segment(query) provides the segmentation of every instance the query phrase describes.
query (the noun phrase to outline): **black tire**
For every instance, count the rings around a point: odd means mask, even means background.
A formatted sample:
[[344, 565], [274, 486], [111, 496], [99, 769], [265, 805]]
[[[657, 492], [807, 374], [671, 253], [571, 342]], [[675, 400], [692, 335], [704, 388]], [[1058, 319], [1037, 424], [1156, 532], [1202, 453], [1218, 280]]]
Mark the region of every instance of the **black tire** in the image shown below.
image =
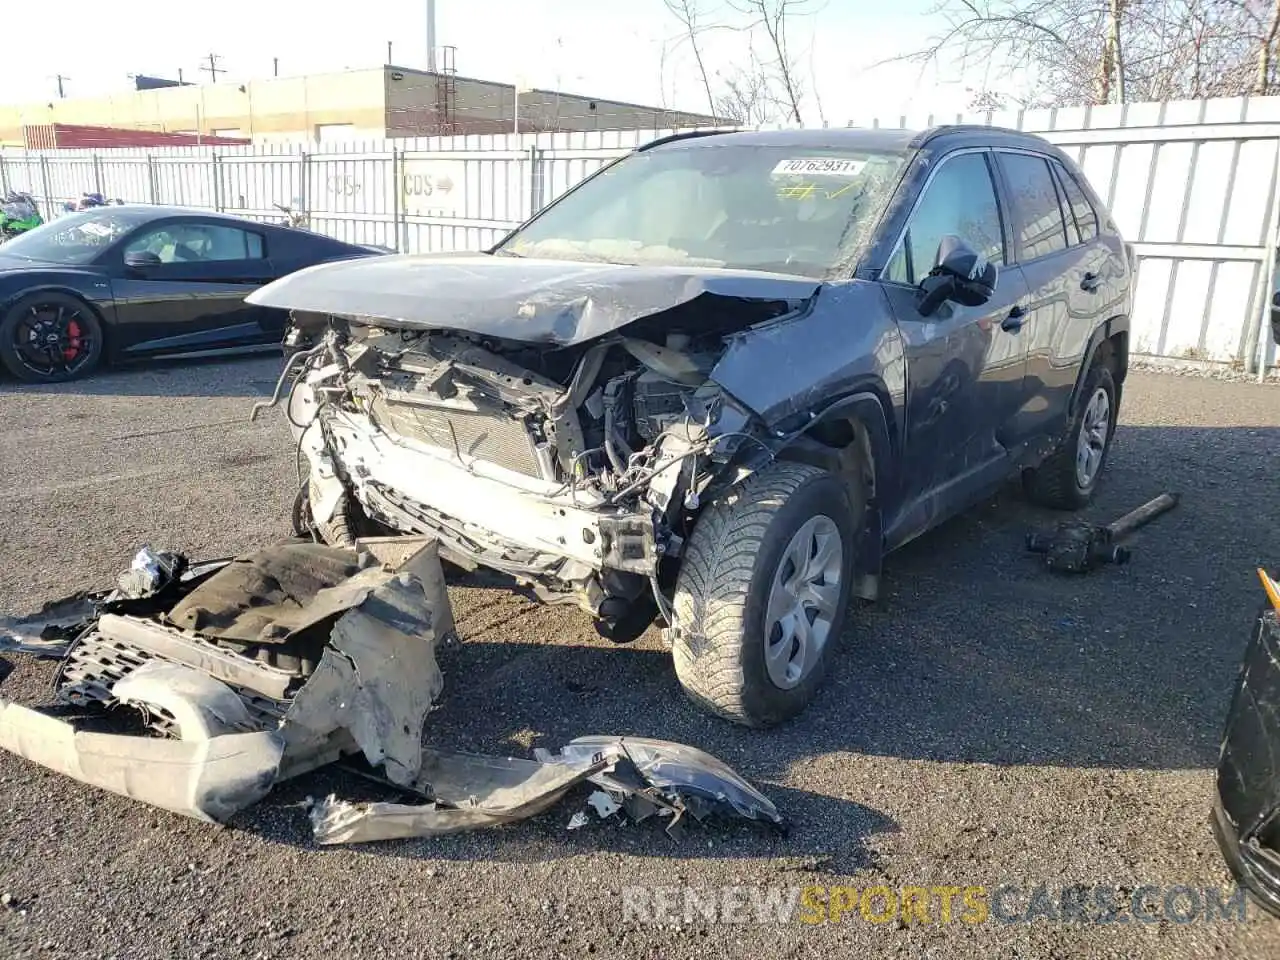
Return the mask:
[[[1111, 370], [1105, 363], [1095, 363], [1086, 376], [1072, 413], [1067, 432], [1057, 450], [1037, 467], [1024, 475], [1024, 487], [1030, 499], [1037, 504], [1058, 510], [1078, 510], [1088, 505], [1092, 499], [1105, 468], [1115, 430], [1118, 413], [1118, 394]], [[1100, 389], [1106, 392], [1109, 406], [1108, 423], [1101, 461], [1087, 483], [1081, 483], [1077, 473], [1076, 459], [1080, 435], [1085, 426], [1085, 414], [1093, 397]]]
[[[99, 365], [103, 352], [103, 330], [100, 318], [89, 304], [75, 296], [54, 291], [31, 294], [20, 299], [9, 308], [0, 322], [0, 362], [15, 378], [30, 383], [53, 383], [68, 382], [86, 376]], [[67, 318], [66, 323], [74, 326], [72, 332], [66, 334], [66, 351], [78, 351], [74, 357], [68, 357], [62, 365], [50, 361], [48, 370], [32, 362], [28, 353], [20, 348], [19, 341], [29, 329], [26, 325], [34, 316], [42, 323], [56, 322], [58, 318]]]
[[[687, 695], [704, 710], [749, 727], [774, 726], [801, 713], [819, 688], [847, 620], [853, 569], [862, 523], [863, 498], [860, 493], [852, 500], [846, 483], [829, 472], [807, 464], [775, 462], [703, 510], [689, 538], [676, 585], [673, 606], [672, 652], [676, 674]], [[782, 688], [771, 679], [766, 664], [766, 610], [773, 581], [789, 542], [811, 518], [822, 516], [834, 522], [842, 540], [841, 574], [832, 623], [815, 665], [794, 687]]]

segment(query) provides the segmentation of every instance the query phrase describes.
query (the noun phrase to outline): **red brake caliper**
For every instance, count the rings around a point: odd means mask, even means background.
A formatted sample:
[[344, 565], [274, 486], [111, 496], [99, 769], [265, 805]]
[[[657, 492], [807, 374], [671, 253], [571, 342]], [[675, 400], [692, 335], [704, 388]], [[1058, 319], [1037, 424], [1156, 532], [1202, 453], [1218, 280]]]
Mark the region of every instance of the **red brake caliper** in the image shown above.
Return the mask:
[[71, 320], [68, 324], [67, 332], [68, 334], [68, 346], [63, 350], [64, 360], [69, 362], [75, 359], [78, 355], [82, 346], [81, 329], [77, 321]]

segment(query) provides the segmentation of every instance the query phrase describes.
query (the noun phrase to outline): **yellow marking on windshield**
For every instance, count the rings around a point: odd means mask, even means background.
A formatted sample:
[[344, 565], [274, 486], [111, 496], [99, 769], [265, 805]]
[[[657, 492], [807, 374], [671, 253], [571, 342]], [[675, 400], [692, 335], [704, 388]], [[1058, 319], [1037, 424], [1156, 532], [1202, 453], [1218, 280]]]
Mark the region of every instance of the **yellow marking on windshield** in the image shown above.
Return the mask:
[[828, 200], [834, 200], [855, 187], [857, 183], [851, 183], [834, 190], [821, 187], [816, 183], [786, 185], [779, 188], [777, 195], [780, 199], [789, 199], [800, 200], [812, 198], [824, 198]]
[[808, 184], [790, 185], [779, 188], [778, 194], [779, 198], [786, 199], [807, 199], [813, 196], [817, 189], [816, 184]]

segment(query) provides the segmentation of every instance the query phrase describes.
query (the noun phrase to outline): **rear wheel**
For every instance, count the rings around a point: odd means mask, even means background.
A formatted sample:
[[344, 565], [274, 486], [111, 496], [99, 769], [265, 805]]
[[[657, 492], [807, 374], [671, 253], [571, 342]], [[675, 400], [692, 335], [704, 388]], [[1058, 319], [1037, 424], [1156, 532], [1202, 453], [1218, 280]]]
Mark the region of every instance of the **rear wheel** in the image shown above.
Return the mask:
[[1083, 508], [1091, 501], [1103, 471], [1114, 433], [1118, 411], [1118, 394], [1110, 368], [1104, 363], [1097, 363], [1090, 370], [1085, 379], [1064, 440], [1056, 451], [1038, 467], [1026, 475], [1025, 483], [1028, 494], [1033, 501], [1055, 509], [1072, 510]]
[[33, 383], [54, 383], [74, 380], [89, 374], [100, 363], [103, 347], [103, 335], [100, 322], [94, 310], [85, 302], [71, 295], [45, 291], [24, 297], [11, 307], [0, 322], [0, 361], [17, 379]]
[[673, 657], [678, 678], [690, 698], [710, 712], [751, 727], [773, 726], [802, 712], [819, 687], [847, 619], [853, 563], [861, 526], [862, 496], [851, 497], [847, 485], [833, 474], [812, 465], [776, 462], [703, 511], [689, 539], [674, 598]]

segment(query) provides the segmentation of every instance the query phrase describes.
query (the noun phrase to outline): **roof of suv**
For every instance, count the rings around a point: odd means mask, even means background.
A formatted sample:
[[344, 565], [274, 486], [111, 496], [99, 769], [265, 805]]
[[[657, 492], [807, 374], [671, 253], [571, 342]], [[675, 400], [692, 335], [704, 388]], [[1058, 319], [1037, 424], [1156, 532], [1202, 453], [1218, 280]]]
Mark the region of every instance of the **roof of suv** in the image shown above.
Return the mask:
[[974, 145], [1009, 145], [1034, 143], [1044, 148], [1046, 142], [1036, 135], [1000, 127], [981, 125], [956, 124], [936, 126], [924, 131], [889, 128], [839, 128], [744, 131], [722, 130], [694, 130], [662, 138], [641, 146], [642, 151], [676, 143], [689, 147], [716, 145], [789, 147], [803, 148], [836, 147], [877, 151], [906, 151], [942, 137], [970, 142]]

